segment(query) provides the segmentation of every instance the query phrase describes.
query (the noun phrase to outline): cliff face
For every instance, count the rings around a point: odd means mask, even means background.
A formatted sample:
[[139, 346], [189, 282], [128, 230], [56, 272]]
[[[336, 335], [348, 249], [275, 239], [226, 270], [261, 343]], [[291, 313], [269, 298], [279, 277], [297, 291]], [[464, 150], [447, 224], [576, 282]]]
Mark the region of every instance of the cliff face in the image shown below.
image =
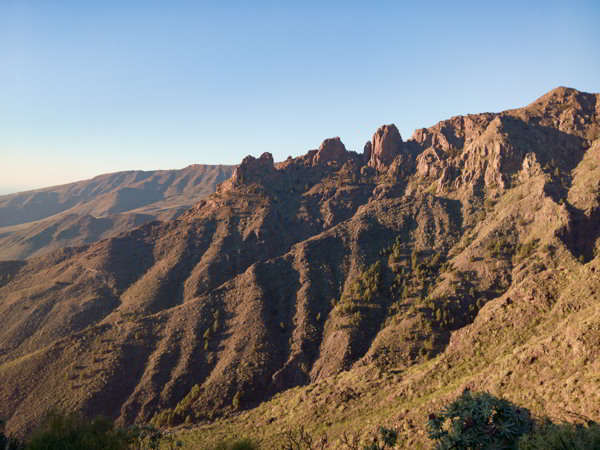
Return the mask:
[[[245, 158], [232, 177], [211, 195], [168, 223], [150, 222], [130, 232], [83, 247], [62, 250], [19, 264], [0, 266], [0, 412], [12, 430], [27, 430], [51, 407], [110, 415], [124, 422], [154, 419], [158, 423], [198, 422], [231, 412], [232, 398], [240, 391], [245, 409], [295, 386], [322, 386], [344, 371], [358, 375], [372, 369], [402, 378], [390, 396], [434, 399], [432, 367], [449, 373], [454, 383], [509, 393], [533, 382], [521, 358], [502, 360], [513, 351], [553, 361], [567, 350], [543, 345], [535, 331], [576, 340], [578, 357], [598, 362], [598, 346], [583, 337], [588, 327], [600, 327], [596, 287], [582, 299], [574, 297], [576, 281], [585, 287], [598, 282], [600, 174], [597, 96], [560, 87], [523, 109], [453, 118], [417, 132], [405, 143], [393, 124], [378, 128], [362, 155], [347, 150], [339, 138], [325, 140], [319, 149], [275, 165], [271, 154]], [[504, 370], [518, 374], [501, 384], [491, 384], [476, 371], [460, 375], [449, 368], [462, 366], [478, 347], [489, 349], [491, 357], [475, 362], [497, 374]], [[570, 377], [592, 377], [595, 363], [567, 368], [551, 380], [548, 396]], [[572, 402], [569, 407], [592, 418], [600, 418], [597, 404]], [[502, 337], [498, 352], [491, 345], [510, 329], [516, 339]], [[320, 404], [307, 390], [308, 411]], [[586, 310], [585, 328], [574, 314]], [[559, 311], [565, 322], [556, 323]]]

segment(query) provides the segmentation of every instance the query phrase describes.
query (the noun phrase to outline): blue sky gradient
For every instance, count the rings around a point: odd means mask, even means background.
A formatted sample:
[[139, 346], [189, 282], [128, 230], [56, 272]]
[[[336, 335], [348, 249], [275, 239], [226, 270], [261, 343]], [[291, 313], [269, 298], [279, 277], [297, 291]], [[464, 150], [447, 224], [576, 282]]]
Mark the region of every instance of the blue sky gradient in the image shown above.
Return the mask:
[[235, 164], [248, 154], [257, 156], [268, 150], [279, 161], [317, 147], [323, 139], [339, 135], [350, 150], [360, 151], [379, 125], [395, 122], [406, 140], [416, 128], [430, 126], [453, 115], [501, 110], [526, 105], [559, 84], [588, 92], [600, 92], [600, 1], [529, 1], [525, 2], [395, 1], [293, 1], [105, 1], [101, 2], [0, 0], [0, 194], [69, 182], [120, 170], [181, 168], [192, 163]]

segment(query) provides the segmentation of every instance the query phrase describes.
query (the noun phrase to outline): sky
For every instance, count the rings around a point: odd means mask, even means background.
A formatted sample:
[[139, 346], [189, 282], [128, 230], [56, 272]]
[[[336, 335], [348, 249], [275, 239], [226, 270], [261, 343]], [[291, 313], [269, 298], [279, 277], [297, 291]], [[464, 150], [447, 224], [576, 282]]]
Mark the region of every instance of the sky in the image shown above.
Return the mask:
[[348, 149], [362, 152], [365, 143], [382, 124], [395, 123], [406, 140], [415, 129], [429, 126], [455, 115], [522, 107], [559, 85], [600, 93], [600, 3], [596, 1], [354, 1], [199, 1], [105, 0], [98, 2], [59, 0], [0, 0], [0, 195], [90, 178], [99, 174], [125, 170], [179, 169], [191, 164], [237, 164], [246, 156], [272, 152], [276, 161], [306, 153], [327, 138], [339, 135]]

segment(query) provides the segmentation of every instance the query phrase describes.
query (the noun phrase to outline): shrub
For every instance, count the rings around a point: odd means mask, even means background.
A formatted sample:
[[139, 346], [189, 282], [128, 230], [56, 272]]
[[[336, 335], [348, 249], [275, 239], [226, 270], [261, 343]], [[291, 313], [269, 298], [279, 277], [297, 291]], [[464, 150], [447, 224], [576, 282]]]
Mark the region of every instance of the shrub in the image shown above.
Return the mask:
[[364, 450], [382, 450], [388, 447], [392, 448], [396, 445], [398, 434], [396, 430], [383, 427], [380, 427], [378, 435], [375, 435], [372, 442], [368, 445], [364, 447]]
[[513, 404], [507, 400], [495, 397], [487, 393], [477, 393], [473, 394], [467, 389], [454, 401], [437, 413], [430, 414], [427, 426], [429, 438], [436, 441], [435, 447], [437, 450], [456, 449], [513, 448], [518, 439], [532, 429], [532, 421], [528, 411]]
[[518, 244], [516, 250], [517, 252], [515, 257], [518, 262], [530, 256], [537, 247], [539, 239], [533, 239], [524, 244]]
[[128, 442], [129, 446], [127, 448], [131, 450], [167, 449], [171, 450], [177, 447], [182, 447], [182, 443], [178, 441], [172, 436], [165, 435], [163, 432], [152, 426], [144, 426], [134, 425], [124, 430], [127, 434]]
[[344, 314], [353, 313], [358, 303], [371, 302], [376, 295], [382, 290], [381, 265], [380, 261], [376, 261], [365, 271], [361, 271], [353, 281], [349, 283], [342, 295], [341, 303], [347, 305], [343, 312]]
[[600, 424], [590, 421], [586, 425], [565, 423], [559, 424], [547, 423], [537, 428], [530, 433], [523, 436], [518, 442], [518, 450], [534, 450], [538, 449], [559, 450], [569, 449], [570, 450], [579, 450], [600, 449]]
[[496, 258], [501, 258], [505, 257], [510, 256], [514, 253], [514, 247], [512, 243], [505, 238], [503, 236], [502, 238], [492, 239], [489, 241], [486, 247], [487, 255]]
[[[379, 427], [378, 432], [370, 432], [368, 438], [369, 444], [363, 445], [361, 447], [361, 437], [360, 433], [349, 434], [345, 432], [343, 434], [340, 438], [340, 441], [344, 447], [349, 450], [383, 450], [387, 448], [392, 448], [396, 445], [398, 434], [396, 430], [383, 427]], [[286, 450], [294, 447], [285, 447]], [[320, 448], [325, 448], [322, 444]], [[306, 448], [311, 449], [310, 445]], [[299, 449], [301, 447], [295, 447]]]
[[100, 417], [87, 421], [75, 413], [65, 414], [51, 412], [46, 417], [32, 437], [26, 448], [30, 450], [118, 450], [127, 449], [130, 438], [124, 430], [115, 429], [113, 422], [109, 419]]
[[304, 430], [304, 426], [300, 426], [297, 432], [291, 429], [286, 430], [282, 433], [286, 441], [282, 447], [282, 450], [314, 450], [318, 449], [322, 450], [327, 448], [327, 436], [325, 433], [321, 438], [321, 439], [315, 442], [310, 434]]

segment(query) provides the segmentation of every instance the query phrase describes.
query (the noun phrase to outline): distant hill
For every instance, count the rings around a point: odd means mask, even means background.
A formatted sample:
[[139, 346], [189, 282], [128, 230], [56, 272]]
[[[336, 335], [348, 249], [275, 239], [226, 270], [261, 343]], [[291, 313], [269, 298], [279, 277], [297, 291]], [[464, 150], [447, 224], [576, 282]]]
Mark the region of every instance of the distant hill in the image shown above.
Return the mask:
[[192, 165], [180, 170], [130, 171], [101, 175], [89, 180], [9, 195], [0, 196], [0, 260], [22, 259], [64, 247], [89, 243], [126, 231], [152, 220], [168, 220], [174, 218], [206, 196], [214, 192], [216, 185], [230, 177], [236, 166], [210, 165]]
[[[400, 448], [426, 448], [425, 427], [428, 414], [467, 387], [505, 397], [535, 413], [560, 417], [567, 411], [599, 421], [600, 341], [600, 96], [559, 87], [522, 109], [453, 117], [403, 140], [395, 125], [380, 126], [361, 153], [347, 151], [340, 138], [329, 139], [304, 155], [275, 164], [271, 154], [245, 158], [229, 179], [217, 186], [216, 191], [170, 221], [146, 223], [125, 233], [75, 248], [64, 248], [22, 261], [0, 263], [0, 412], [10, 432], [26, 433], [51, 409], [108, 415], [123, 423], [151, 421], [163, 427], [185, 426], [178, 431], [191, 448], [212, 448], [219, 439], [248, 435], [259, 440], [262, 448], [281, 448], [281, 431], [302, 426], [316, 437], [326, 430], [333, 446], [344, 429], [368, 433], [381, 424], [399, 429]], [[136, 195], [123, 194], [130, 200], [100, 202], [97, 210], [109, 215], [136, 206]], [[78, 229], [99, 227], [92, 219]]]

